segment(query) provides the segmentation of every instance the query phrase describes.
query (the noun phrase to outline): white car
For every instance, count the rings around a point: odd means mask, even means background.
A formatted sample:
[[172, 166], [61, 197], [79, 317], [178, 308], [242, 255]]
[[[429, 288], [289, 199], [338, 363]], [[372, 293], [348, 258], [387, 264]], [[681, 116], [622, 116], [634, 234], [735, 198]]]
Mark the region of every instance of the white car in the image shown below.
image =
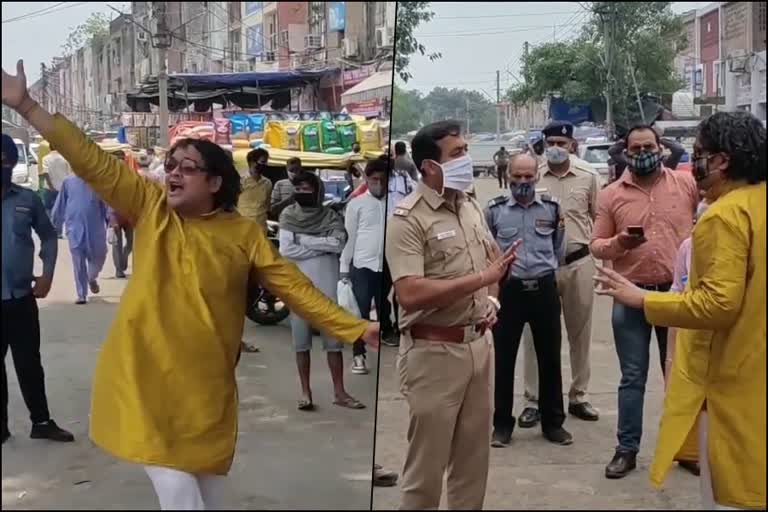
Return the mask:
[[610, 181], [608, 161], [610, 157], [609, 157], [608, 151], [613, 144], [604, 142], [602, 143], [586, 144], [579, 147], [579, 158], [580, 158], [590, 164], [600, 175], [604, 183], [608, 183]]
[[18, 151], [18, 161], [12, 172], [12, 183], [37, 192], [39, 188], [38, 171], [38, 163], [34, 156], [29, 151], [23, 141], [19, 139], [13, 139]]

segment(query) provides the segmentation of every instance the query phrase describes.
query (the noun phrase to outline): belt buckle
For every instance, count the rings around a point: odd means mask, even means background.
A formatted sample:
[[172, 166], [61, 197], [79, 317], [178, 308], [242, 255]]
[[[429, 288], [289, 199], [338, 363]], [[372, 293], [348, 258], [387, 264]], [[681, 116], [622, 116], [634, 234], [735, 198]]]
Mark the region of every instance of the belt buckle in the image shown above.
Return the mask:
[[521, 280], [521, 282], [523, 286], [524, 291], [538, 291], [539, 289], [539, 283], [537, 279], [523, 279], [525, 280]]

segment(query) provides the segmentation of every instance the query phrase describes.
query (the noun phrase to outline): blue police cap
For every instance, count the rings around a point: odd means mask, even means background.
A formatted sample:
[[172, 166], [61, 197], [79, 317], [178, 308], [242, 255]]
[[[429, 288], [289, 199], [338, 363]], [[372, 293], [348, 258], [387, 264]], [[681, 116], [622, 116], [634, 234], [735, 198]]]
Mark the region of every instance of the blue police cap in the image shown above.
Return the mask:
[[573, 138], [574, 126], [570, 122], [562, 121], [553, 121], [546, 126], [542, 131], [544, 138], [552, 136], [564, 136], [569, 138]]

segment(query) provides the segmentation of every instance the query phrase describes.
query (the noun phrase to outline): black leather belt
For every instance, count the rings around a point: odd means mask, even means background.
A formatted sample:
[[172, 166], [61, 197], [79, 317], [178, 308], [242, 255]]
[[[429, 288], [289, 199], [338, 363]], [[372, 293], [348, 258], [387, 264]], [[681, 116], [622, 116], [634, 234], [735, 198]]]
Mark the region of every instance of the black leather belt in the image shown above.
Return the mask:
[[582, 246], [581, 248], [574, 251], [569, 254], [565, 256], [565, 264], [568, 265], [581, 259], [589, 255], [590, 253], [588, 246]]
[[523, 279], [514, 277], [509, 279], [508, 280], [506, 285], [517, 287], [525, 292], [530, 292], [539, 291], [542, 287], [555, 281], [554, 272], [549, 272], [538, 277], [527, 279]]
[[672, 283], [666, 283], [651, 285], [637, 283], [633, 283], [638, 287], [645, 290], [652, 291], [668, 292], [671, 289]]

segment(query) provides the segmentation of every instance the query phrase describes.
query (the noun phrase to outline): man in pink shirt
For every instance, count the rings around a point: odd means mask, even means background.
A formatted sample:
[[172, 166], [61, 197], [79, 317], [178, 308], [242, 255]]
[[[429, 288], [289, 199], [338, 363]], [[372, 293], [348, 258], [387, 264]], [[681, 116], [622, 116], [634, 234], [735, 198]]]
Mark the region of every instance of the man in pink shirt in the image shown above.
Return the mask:
[[[662, 150], [658, 134], [650, 126], [640, 125], [628, 131], [626, 155], [630, 171], [600, 192], [597, 203], [598, 207], [590, 248], [596, 258], [612, 262], [614, 270], [644, 289], [668, 292], [672, 283], [677, 250], [683, 241], [690, 236], [699, 197], [695, 181], [690, 174], [671, 171], [662, 165]], [[651, 333], [655, 328], [646, 322], [643, 311], [614, 303], [612, 321], [616, 349], [622, 375], [618, 393], [618, 446], [612, 460], [606, 468], [606, 478], [622, 478], [636, 467], [636, 458], [642, 434], [644, 396], [649, 366]], [[667, 328], [655, 327], [663, 371], [666, 357]]]

